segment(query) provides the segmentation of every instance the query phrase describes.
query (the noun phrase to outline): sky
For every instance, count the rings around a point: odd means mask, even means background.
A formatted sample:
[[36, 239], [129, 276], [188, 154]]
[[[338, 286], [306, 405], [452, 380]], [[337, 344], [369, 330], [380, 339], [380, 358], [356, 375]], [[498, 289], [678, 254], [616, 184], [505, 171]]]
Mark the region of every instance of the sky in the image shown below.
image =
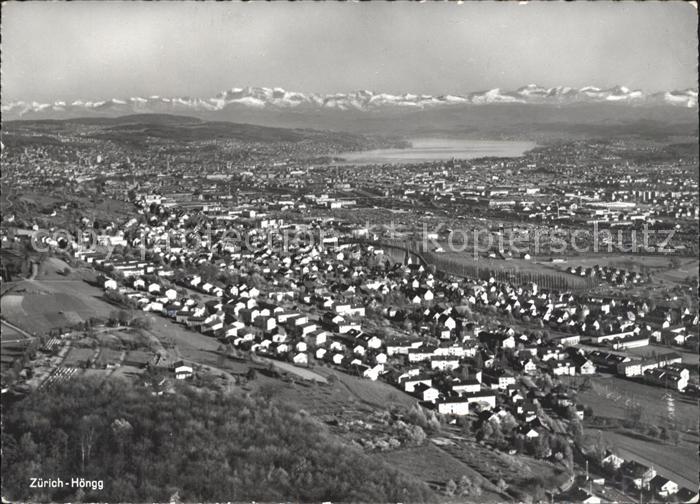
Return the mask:
[[89, 2], [11, 2], [2, 4], [2, 53], [1, 68], [2, 102], [17, 101], [92, 100], [156, 95], [209, 97], [229, 88], [249, 86], [281, 87], [293, 91], [328, 93], [363, 89], [394, 93], [461, 94], [495, 88], [510, 90], [531, 83], [547, 86], [623, 85], [652, 92], [697, 87], [697, 9], [686, 2], [501, 2], [427, 3], [283, 2], [247, 3], [139, 2]]

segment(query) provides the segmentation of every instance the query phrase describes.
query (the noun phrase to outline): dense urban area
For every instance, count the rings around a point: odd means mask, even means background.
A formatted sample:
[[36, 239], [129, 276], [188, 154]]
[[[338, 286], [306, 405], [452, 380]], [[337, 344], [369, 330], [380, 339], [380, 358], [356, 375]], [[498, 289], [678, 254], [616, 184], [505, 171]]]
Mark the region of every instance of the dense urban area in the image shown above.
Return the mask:
[[[154, 115], [102, 119], [5, 122], [2, 137], [2, 306], [3, 497], [16, 501], [189, 501], [540, 502], [698, 502], [698, 145], [695, 137], [575, 136], [541, 142], [521, 156], [352, 165], [341, 153], [411, 145], [405, 139], [197, 121], [186, 117]], [[27, 474], [55, 478], [27, 484]]]

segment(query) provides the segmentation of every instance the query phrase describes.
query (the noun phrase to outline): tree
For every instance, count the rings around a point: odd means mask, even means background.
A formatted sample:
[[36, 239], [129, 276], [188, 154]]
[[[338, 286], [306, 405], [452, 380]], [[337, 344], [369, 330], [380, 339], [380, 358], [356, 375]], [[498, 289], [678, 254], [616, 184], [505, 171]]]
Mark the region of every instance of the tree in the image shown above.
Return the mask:
[[482, 495], [482, 489], [480, 485], [472, 480], [467, 476], [463, 475], [457, 484], [457, 493], [462, 496], [467, 496], [478, 497]]
[[97, 432], [100, 426], [101, 420], [99, 416], [95, 414], [82, 416], [78, 425], [79, 433], [79, 446], [81, 457], [81, 472], [85, 473], [85, 464], [90, 462], [95, 440], [97, 436]]
[[454, 481], [454, 480], [450, 479], [446, 484], [445, 488], [445, 492], [448, 496], [452, 496], [454, 495], [456, 490], [457, 490], [457, 485]]
[[437, 417], [434, 410], [429, 410], [427, 417], [427, 428], [430, 432], [434, 433], [440, 431], [441, 426], [440, 422]]
[[490, 422], [483, 422], [482, 425], [478, 431], [476, 437], [478, 441], [486, 440], [490, 438], [493, 434], [494, 429]]
[[427, 437], [423, 428], [417, 425], [413, 425], [408, 427], [406, 432], [408, 440], [413, 444], [417, 446], [422, 445], [425, 441]]
[[578, 418], [574, 418], [569, 421], [567, 431], [568, 433], [577, 445], [580, 445], [583, 437], [583, 427], [581, 422]]
[[544, 500], [545, 496], [544, 487], [544, 483], [543, 479], [539, 476], [534, 476], [536, 477], [529, 478], [525, 481], [522, 487], [524, 491], [527, 495], [531, 496], [532, 502], [539, 502]]
[[524, 437], [520, 434], [516, 434], [513, 439], [513, 449], [514, 449], [519, 453], [524, 453], [526, 445]]
[[329, 374], [326, 378], [327, 382], [333, 387], [337, 384], [338, 380], [337, 376], [334, 374]]
[[501, 478], [497, 481], [496, 486], [500, 492], [504, 492], [507, 490], [508, 486], [508, 484]]
[[552, 388], [553, 386], [553, 382], [552, 378], [549, 374], [545, 373], [543, 373], [542, 375], [541, 373], [539, 380], [538, 379], [538, 384], [545, 393], [549, 392]]
[[475, 368], [479, 370], [483, 369], [484, 365], [483, 361], [483, 357], [479, 351], [477, 351], [473, 359], [473, 363]]
[[259, 395], [264, 399], [268, 401], [272, 399], [277, 393], [277, 388], [274, 384], [270, 383], [263, 383], [258, 390]]
[[498, 448], [505, 448], [505, 438], [502, 431], [500, 426], [497, 422], [492, 427], [492, 433], [490, 438], [494, 445]]
[[152, 322], [150, 318], [146, 317], [140, 317], [133, 319], [130, 324], [132, 327], [147, 330], [151, 328], [152, 326]]
[[508, 412], [501, 419], [500, 425], [502, 430], [504, 434], [508, 434], [512, 432], [518, 425], [517, 421], [512, 414]]

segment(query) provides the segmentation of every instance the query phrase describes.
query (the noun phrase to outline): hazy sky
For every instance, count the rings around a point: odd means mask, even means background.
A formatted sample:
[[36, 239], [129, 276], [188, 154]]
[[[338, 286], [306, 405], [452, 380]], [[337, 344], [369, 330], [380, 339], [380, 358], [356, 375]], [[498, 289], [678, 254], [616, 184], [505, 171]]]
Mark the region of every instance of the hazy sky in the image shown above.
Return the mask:
[[157, 95], [170, 96], [211, 96], [224, 89], [247, 86], [277, 86], [296, 91], [330, 92], [363, 89], [388, 92], [463, 93], [498, 87], [510, 90], [532, 82], [545, 86], [622, 85], [651, 91], [697, 87], [697, 11], [686, 2], [578, 2], [573, 3], [531, 2], [525, 5], [513, 2], [417, 3], [237, 3], [139, 2], [3, 3], [2, 8], [2, 101], [25, 100], [47, 101]]

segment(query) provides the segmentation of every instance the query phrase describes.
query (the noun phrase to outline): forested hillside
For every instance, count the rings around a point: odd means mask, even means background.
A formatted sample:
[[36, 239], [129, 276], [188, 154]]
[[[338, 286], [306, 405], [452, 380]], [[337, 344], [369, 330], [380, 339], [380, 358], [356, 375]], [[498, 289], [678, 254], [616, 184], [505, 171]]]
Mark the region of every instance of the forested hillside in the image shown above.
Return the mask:
[[[50, 391], [40, 391], [13, 405], [4, 408], [2, 439], [2, 496], [13, 501], [114, 501], [139, 502], [168, 501], [176, 494], [184, 501], [301, 501], [424, 502], [434, 498], [427, 486], [411, 480], [408, 476], [333, 439], [322, 425], [284, 405], [178, 385], [177, 393], [156, 395], [151, 388], [131, 385], [113, 380], [100, 385], [74, 379]], [[29, 477], [59, 478], [67, 482], [76, 477], [105, 482], [103, 490], [61, 488], [31, 489]]]

